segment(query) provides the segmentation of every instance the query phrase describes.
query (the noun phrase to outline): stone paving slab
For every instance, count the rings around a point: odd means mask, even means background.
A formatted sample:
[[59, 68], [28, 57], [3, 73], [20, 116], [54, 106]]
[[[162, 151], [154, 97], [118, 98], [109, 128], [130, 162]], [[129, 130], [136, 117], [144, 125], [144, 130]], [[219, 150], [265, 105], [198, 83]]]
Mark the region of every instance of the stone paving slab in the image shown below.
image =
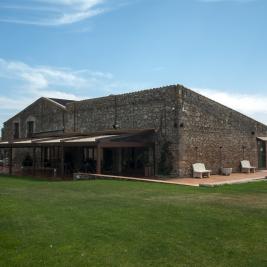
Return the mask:
[[239, 184], [248, 183], [253, 182], [265, 180], [267, 181], [267, 178], [265, 177], [263, 178], [251, 178], [236, 180], [221, 182], [208, 183], [204, 184], [201, 184], [198, 186], [211, 187], [224, 185]]
[[201, 186], [207, 186], [211, 187], [216, 186], [230, 184], [236, 184], [252, 182], [262, 180], [267, 180], [267, 170], [265, 171], [259, 171], [255, 173], [248, 174], [246, 173], [234, 173], [229, 176], [213, 175], [209, 178], [201, 178], [203, 179], [195, 178], [180, 178], [164, 179], [166, 180], [160, 179], [154, 179], [140, 178], [120, 176], [91, 174], [89, 179], [106, 179], [125, 180], [132, 181], [149, 182], [165, 184], [181, 185], [198, 187]]
[[193, 186], [212, 186], [228, 184], [232, 184], [243, 183], [260, 180], [264, 180], [267, 176], [267, 170], [264, 171], [259, 171], [255, 173], [249, 173], [251, 174], [245, 173], [234, 173], [229, 176], [217, 175], [213, 175], [209, 178], [203, 178], [201, 179], [197, 178], [184, 178], [170, 179], [178, 184]]

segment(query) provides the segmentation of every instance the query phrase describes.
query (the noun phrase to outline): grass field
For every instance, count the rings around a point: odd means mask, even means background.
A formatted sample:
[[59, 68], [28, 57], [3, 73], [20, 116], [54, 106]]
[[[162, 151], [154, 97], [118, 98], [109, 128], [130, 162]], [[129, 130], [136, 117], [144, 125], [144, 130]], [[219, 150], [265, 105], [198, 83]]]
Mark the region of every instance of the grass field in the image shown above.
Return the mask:
[[13, 266], [74, 266], [143, 266], [251, 266], [256, 267], [267, 266], [267, 182], [261, 182], [212, 188], [192, 188], [179, 186], [120, 181], [53, 182], [39, 181], [23, 178], [0, 177], [0, 266], [6, 267]]

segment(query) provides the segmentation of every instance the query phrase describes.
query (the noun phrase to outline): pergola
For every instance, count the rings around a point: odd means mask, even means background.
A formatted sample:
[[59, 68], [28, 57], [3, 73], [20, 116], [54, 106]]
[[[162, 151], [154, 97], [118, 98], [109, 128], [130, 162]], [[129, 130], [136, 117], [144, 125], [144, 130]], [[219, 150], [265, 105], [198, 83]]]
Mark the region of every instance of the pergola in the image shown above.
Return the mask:
[[[155, 152], [154, 130], [141, 130], [133, 133], [127, 133], [117, 134], [113, 133], [109, 134], [104, 133], [100, 134], [100, 133], [93, 135], [80, 134], [76, 134], [71, 136], [66, 136], [44, 137], [37, 137], [29, 139], [23, 139], [11, 141], [6, 141], [0, 142], [0, 149], [6, 149], [10, 152], [8, 153], [9, 165], [9, 174], [12, 175], [13, 157], [13, 149], [20, 148], [33, 148], [33, 173], [35, 173], [36, 167], [36, 148], [53, 147], [58, 147], [60, 152], [59, 154], [60, 162], [60, 173], [61, 177], [64, 177], [64, 161], [65, 149], [68, 147], [88, 147], [88, 146], [96, 148], [96, 153], [97, 157], [96, 164], [96, 173], [101, 175], [101, 151], [105, 148], [137, 148], [148, 147], [153, 149], [153, 154], [155, 158]], [[153, 160], [155, 163], [155, 159]]]

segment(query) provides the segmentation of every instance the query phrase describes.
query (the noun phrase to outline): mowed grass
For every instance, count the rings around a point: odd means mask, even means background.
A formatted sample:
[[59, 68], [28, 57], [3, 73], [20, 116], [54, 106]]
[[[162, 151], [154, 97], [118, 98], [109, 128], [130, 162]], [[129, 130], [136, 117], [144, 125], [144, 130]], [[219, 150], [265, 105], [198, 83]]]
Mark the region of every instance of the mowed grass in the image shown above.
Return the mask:
[[209, 266], [251, 266], [256, 267], [267, 266], [267, 182], [261, 182], [212, 188], [193, 188], [180, 186], [120, 181], [51, 182], [34, 180], [23, 178], [0, 177], [0, 266], [65, 266]]

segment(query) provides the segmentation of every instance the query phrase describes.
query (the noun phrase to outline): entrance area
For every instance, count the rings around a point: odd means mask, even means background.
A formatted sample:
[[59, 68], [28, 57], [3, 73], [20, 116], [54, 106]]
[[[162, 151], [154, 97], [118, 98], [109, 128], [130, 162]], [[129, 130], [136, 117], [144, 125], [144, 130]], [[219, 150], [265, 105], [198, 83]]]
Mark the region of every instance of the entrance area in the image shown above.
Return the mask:
[[55, 137], [36, 138], [26, 139], [14, 142], [0, 142], [0, 148], [3, 149], [0, 159], [0, 165], [5, 165], [5, 169], [9, 174], [53, 177], [72, 178], [75, 173], [83, 173], [121, 175], [125, 175], [135, 177], [153, 176], [155, 165], [155, 145], [153, 137], [154, 130], [145, 130], [131, 133], [118, 134], [106, 134], [90, 136], [82, 135]]
[[[110, 148], [111, 147], [105, 148], [100, 148], [100, 173], [108, 175], [120, 175], [134, 177], [154, 176], [153, 150], [148, 147], [136, 147], [120, 148], [122, 147]], [[73, 173], [97, 173], [97, 162], [98, 158], [97, 151], [98, 151], [96, 147], [66, 147], [64, 150], [64, 172], [66, 176], [72, 176]]]
[[151, 152], [148, 147], [130, 147], [126, 148], [103, 148], [103, 166], [102, 170], [103, 174], [107, 174], [107, 175], [111, 174], [115, 175], [132, 176], [139, 177], [148, 176], [148, 173], [153, 173], [153, 158], [152, 160], [153, 155], [150, 154]]
[[72, 178], [73, 173], [78, 173], [76, 172], [85, 173], [96, 173], [97, 169], [97, 148], [95, 147], [90, 147], [84, 146], [86, 147], [65, 147], [64, 150], [64, 172], [65, 176], [71, 176]]
[[266, 142], [262, 140], [258, 140], [257, 142], [258, 150], [258, 169], [266, 169], [267, 165], [266, 167]]

